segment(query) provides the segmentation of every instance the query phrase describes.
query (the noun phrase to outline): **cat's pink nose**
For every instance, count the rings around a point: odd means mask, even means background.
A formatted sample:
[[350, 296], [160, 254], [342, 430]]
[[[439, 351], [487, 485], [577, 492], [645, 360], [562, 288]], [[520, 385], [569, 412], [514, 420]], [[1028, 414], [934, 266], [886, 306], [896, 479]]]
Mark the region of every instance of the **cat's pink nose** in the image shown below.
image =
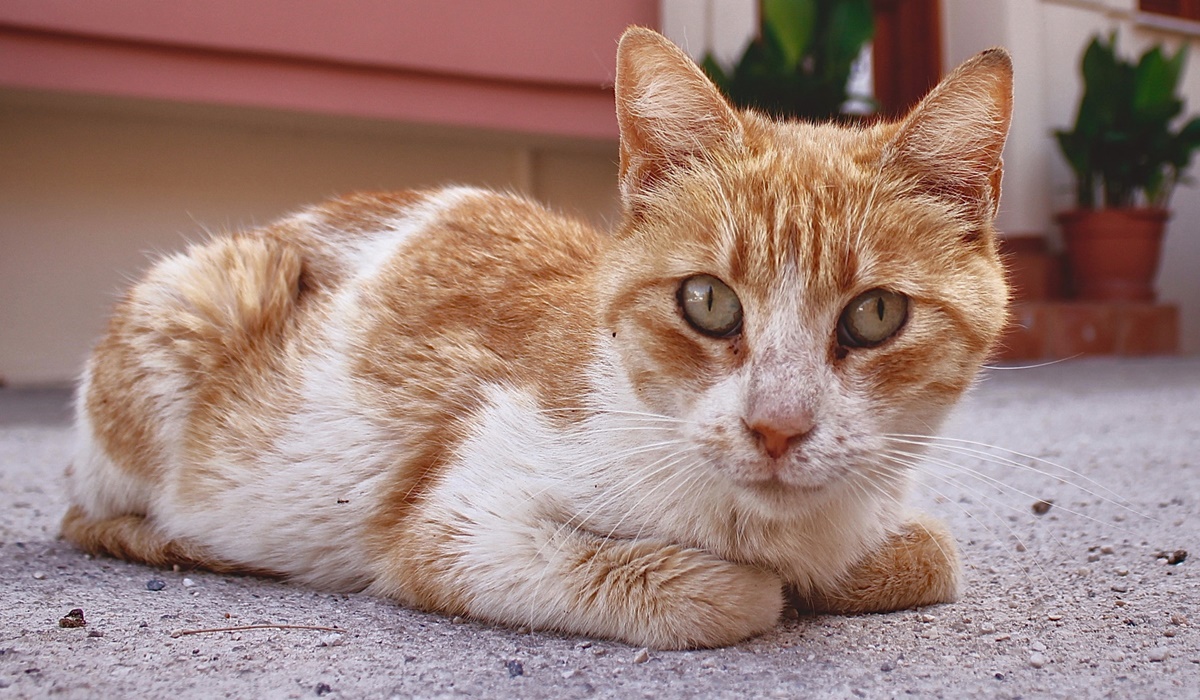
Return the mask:
[[783, 455], [794, 441], [808, 434], [815, 426], [815, 418], [810, 410], [792, 412], [788, 415], [760, 419], [746, 424], [748, 428], [755, 436], [763, 450], [773, 459], [777, 459]]

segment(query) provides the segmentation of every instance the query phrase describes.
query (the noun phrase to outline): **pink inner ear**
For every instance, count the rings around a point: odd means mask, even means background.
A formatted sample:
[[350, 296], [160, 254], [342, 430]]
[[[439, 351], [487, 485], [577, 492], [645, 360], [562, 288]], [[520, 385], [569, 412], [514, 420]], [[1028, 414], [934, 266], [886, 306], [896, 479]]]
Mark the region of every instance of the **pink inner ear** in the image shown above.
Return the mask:
[[925, 191], [956, 203], [979, 207], [989, 218], [995, 214], [1000, 192], [1001, 156], [1010, 126], [1012, 103], [1012, 64], [1007, 52], [992, 50], [981, 54], [966, 62], [938, 85], [907, 117], [893, 141], [894, 148], [890, 160], [908, 171]]
[[653, 31], [641, 28], [632, 28], [624, 34], [619, 45], [615, 91], [621, 146], [620, 174], [623, 194], [626, 198], [662, 179], [673, 169], [730, 141], [739, 141], [742, 127], [736, 114], [719, 91], [688, 56], [664, 37]]

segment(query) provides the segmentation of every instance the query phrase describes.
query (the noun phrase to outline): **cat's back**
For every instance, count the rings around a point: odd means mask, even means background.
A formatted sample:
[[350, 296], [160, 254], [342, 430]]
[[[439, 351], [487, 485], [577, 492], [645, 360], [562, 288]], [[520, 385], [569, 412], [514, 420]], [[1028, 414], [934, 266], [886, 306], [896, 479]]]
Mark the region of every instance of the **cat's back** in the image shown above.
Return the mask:
[[[603, 238], [591, 228], [522, 198], [461, 186], [439, 190], [355, 194], [316, 205], [261, 229], [218, 237], [158, 261], [121, 299], [86, 368], [80, 410], [97, 419], [108, 409], [136, 409], [133, 401], [105, 402], [89, 400], [93, 393], [161, 380], [142, 389], [175, 405], [187, 394], [211, 403], [216, 386], [247, 373], [285, 382], [302, 378], [316, 359], [338, 357], [361, 369], [375, 364], [373, 381], [414, 376], [409, 360], [420, 362], [438, 354], [442, 363], [453, 364], [453, 350], [471, 346], [521, 366], [532, 356], [543, 362], [548, 345], [592, 322], [588, 308], [575, 308], [579, 288], [590, 283]], [[411, 354], [397, 351], [415, 343], [430, 352]], [[113, 420], [139, 422], [132, 413]]]
[[[303, 252], [306, 288], [333, 290], [355, 281], [366, 281], [385, 271], [399, 257], [418, 259], [436, 273], [443, 263], [486, 261], [489, 274], [502, 277], [510, 272], [519, 277], [525, 272], [572, 259], [574, 268], [594, 257], [600, 237], [593, 229], [520, 196], [469, 187], [450, 187], [442, 189], [355, 193], [313, 205], [249, 235], [261, 235], [281, 245], [295, 247]], [[510, 264], [496, 265], [501, 259]]]
[[[519, 198], [464, 187], [433, 191], [353, 195], [310, 208], [258, 231], [221, 237], [159, 261], [121, 302], [86, 368], [77, 409], [81, 445], [70, 476], [74, 501], [96, 519], [128, 512], [153, 515], [168, 533], [207, 532], [215, 554], [302, 576], [305, 563], [329, 571], [329, 558], [362, 562], [361, 542], [350, 535], [379, 514], [378, 494], [411, 490], [429, 477], [491, 385], [516, 386], [548, 401], [581, 390], [575, 368], [584, 361], [596, 322], [585, 301], [603, 239], [595, 230]], [[297, 521], [325, 524], [327, 532], [296, 532]], [[292, 546], [299, 540], [325, 540], [319, 549]], [[243, 504], [262, 504], [251, 518]], [[245, 538], [246, 527], [267, 535]], [[326, 581], [342, 588], [353, 581]]]

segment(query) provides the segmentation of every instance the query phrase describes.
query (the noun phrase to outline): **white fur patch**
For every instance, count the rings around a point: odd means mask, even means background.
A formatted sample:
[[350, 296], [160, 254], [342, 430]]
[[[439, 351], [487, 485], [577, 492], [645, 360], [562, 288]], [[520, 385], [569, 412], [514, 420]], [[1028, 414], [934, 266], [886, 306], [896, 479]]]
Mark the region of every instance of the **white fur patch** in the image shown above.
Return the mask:
[[480, 191], [456, 187], [426, 199], [350, 249], [351, 279], [334, 296], [320, 347], [306, 362], [299, 410], [290, 420], [273, 453], [260, 456], [258, 463], [214, 465], [231, 479], [221, 504], [199, 507], [174, 494], [162, 514], [179, 536], [204, 531], [206, 542], [218, 557], [285, 573], [300, 580], [335, 590], [360, 589], [369, 584], [373, 569], [366, 548], [365, 528], [394, 469], [405, 460], [405, 445], [385, 430], [382, 416], [374, 415], [357, 389], [349, 364], [356, 331], [361, 328], [359, 294], [380, 272], [387, 261], [401, 254], [410, 241], [458, 204]]
[[688, 435], [691, 426], [686, 421], [653, 414], [639, 401], [610, 348], [588, 372], [594, 384], [590, 400], [596, 413], [580, 425], [562, 429], [544, 417], [530, 395], [511, 387], [494, 387], [470, 437], [459, 448], [454, 463], [430, 495], [424, 515], [463, 533], [456, 552], [461, 569], [460, 584], [466, 586], [477, 613], [494, 619], [515, 620], [538, 626], [554, 626], [565, 605], [563, 582], [555, 579], [556, 559], [564, 539], [579, 529], [599, 537], [672, 543], [707, 550], [737, 561], [757, 561], [803, 586], [812, 582], [830, 586], [860, 552], [880, 541], [896, 516], [887, 503], [860, 496], [791, 503], [792, 511], [779, 509], [734, 485], [717, 465], [709, 462]]
[[91, 362], [83, 373], [75, 404], [75, 449], [72, 464], [72, 477], [68, 483], [72, 502], [81, 506], [92, 518], [103, 519], [129, 513], [145, 513], [150, 501], [153, 485], [132, 476], [115, 466], [95, 439], [91, 421], [86, 408], [86, 398], [91, 386]]
[[350, 269], [359, 282], [374, 278], [386, 262], [401, 251], [411, 238], [425, 230], [434, 222], [469, 197], [484, 194], [483, 190], [467, 187], [456, 187], [445, 189], [406, 209], [402, 216], [392, 220], [376, 234], [347, 244], [345, 256]]

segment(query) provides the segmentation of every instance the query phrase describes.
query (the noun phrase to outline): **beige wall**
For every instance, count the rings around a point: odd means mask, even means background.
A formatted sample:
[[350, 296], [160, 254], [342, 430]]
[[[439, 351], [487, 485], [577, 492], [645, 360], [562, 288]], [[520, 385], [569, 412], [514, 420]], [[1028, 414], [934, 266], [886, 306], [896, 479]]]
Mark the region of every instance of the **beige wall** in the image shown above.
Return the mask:
[[[945, 62], [948, 67], [991, 45], [1003, 45], [1012, 50], [1016, 74], [1015, 109], [1012, 132], [1005, 154], [1006, 170], [999, 226], [1005, 232], [1058, 234], [1052, 215], [1073, 205], [1073, 178], [1053, 139], [1052, 130], [1073, 124], [1081, 91], [1080, 56], [1093, 35], [1119, 30], [1118, 47], [1128, 55], [1136, 55], [1153, 43], [1162, 42], [1173, 48], [1185, 41], [1192, 43], [1190, 63], [1184, 74], [1182, 89], [1190, 116], [1200, 112], [1200, 26], [1182, 22], [1169, 27], [1151, 26], [1147, 17], [1136, 12], [1137, 0], [943, 0]], [[1178, 303], [1181, 310], [1183, 351], [1190, 353], [1200, 352], [1200, 187], [1178, 187], [1171, 204], [1174, 214], [1168, 230], [1158, 284], [1161, 300]]]
[[[0, 91], [0, 377], [15, 385], [67, 382], [77, 371], [117, 292], [146, 265], [149, 255], [178, 249], [207, 230], [218, 231], [265, 222], [301, 205], [351, 190], [430, 186], [454, 182], [524, 190], [555, 206], [604, 223], [616, 217], [615, 144], [563, 141], [277, 113]], [[1079, 94], [1078, 59], [1091, 35], [1120, 27], [1122, 47], [1131, 53], [1158, 39], [1177, 44], [1182, 34], [1140, 24], [1132, 0], [943, 0], [947, 67], [984, 48], [1001, 43], [1013, 51], [1017, 74], [1017, 110], [1006, 155], [1007, 171], [1000, 227], [1007, 232], [1055, 232], [1053, 212], [1071, 206], [1071, 177], [1049, 133], [1072, 122]], [[1200, 352], [1200, 188], [1178, 189], [1159, 284], [1162, 298], [1181, 304], [1185, 352]], [[1200, 110], [1200, 46], [1195, 46], [1184, 83], [1191, 110]]]
[[512, 136], [261, 112], [0, 91], [0, 376], [13, 385], [67, 382], [76, 374], [117, 293], [155, 254], [176, 250], [205, 234], [267, 222], [297, 207], [341, 192], [461, 183], [526, 191], [558, 208], [604, 223], [617, 216], [615, 143], [550, 141]]

